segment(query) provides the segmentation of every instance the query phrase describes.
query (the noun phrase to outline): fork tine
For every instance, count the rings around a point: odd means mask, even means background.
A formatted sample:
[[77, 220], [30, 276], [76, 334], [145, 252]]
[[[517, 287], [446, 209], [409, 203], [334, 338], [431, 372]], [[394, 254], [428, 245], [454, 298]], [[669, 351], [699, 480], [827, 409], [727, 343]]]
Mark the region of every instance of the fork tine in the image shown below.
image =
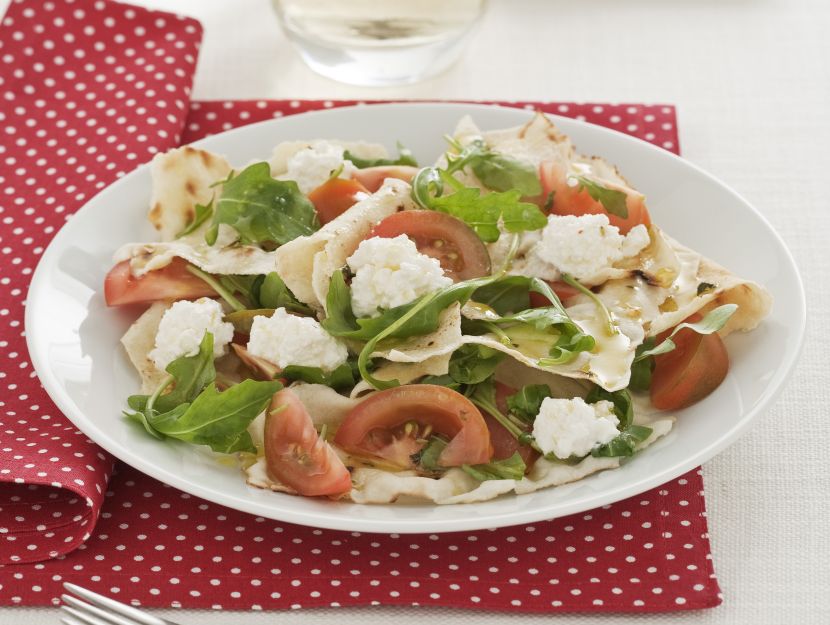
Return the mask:
[[61, 608], [72, 615], [72, 616], [81, 620], [88, 625], [136, 625], [136, 621], [124, 617], [119, 615], [107, 612], [98, 607], [66, 594], [62, 594], [61, 598], [65, 605]]
[[141, 625], [170, 625], [170, 622], [150, 615], [137, 609], [114, 600], [79, 586], [66, 582], [63, 587], [71, 593], [85, 600], [104, 611], [108, 610], [116, 614], [132, 620]]
[[[125, 621], [127, 620], [117, 621], [100, 618], [92, 612], [93, 607], [80, 601], [77, 603], [84, 607], [76, 608], [65, 605], [61, 606], [61, 610], [84, 625], [135, 625], [135, 621]], [[64, 600], [69, 597], [64, 594]], [[119, 619], [122, 617], [114, 617]]]

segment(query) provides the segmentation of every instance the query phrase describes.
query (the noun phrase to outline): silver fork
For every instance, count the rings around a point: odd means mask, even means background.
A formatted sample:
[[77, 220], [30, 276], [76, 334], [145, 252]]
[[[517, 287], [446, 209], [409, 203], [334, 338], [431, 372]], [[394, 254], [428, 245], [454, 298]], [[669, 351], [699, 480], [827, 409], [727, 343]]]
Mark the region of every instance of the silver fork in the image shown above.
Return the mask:
[[64, 583], [64, 589], [73, 594], [63, 594], [61, 598], [63, 602], [61, 622], [67, 625], [179, 625], [174, 622], [150, 615], [140, 610], [71, 583]]

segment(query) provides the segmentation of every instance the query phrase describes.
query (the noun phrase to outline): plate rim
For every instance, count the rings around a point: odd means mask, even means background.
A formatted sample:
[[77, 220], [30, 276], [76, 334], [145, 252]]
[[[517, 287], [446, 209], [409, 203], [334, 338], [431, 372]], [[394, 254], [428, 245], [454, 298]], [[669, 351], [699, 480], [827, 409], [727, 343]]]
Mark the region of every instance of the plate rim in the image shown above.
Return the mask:
[[[545, 506], [532, 509], [490, 513], [483, 517], [470, 516], [456, 519], [433, 519], [428, 532], [435, 533], [476, 530], [525, 524], [574, 514], [631, 497], [672, 480], [712, 458], [734, 442], [762, 412], [768, 409], [783, 391], [794, 370], [803, 348], [806, 330], [806, 298], [803, 281], [792, 253], [781, 236], [762, 213], [730, 186], [690, 161], [637, 137], [598, 124], [554, 114], [544, 113], [557, 124], [587, 126], [593, 131], [621, 136], [626, 141], [639, 143], [691, 169], [730, 195], [752, 213], [775, 240], [787, 269], [795, 278], [798, 311], [796, 345], [777, 369], [774, 377], [755, 403], [732, 428], [708, 445], [654, 475], [580, 498], [577, 503], [557, 502], [555, 513]], [[169, 472], [131, 452], [83, 413], [68, 396], [49, 368], [45, 351], [41, 351], [32, 331], [35, 306], [27, 305], [24, 320], [27, 347], [33, 367], [50, 398], [73, 425], [113, 456], [155, 479], [198, 497], [248, 513], [286, 522], [327, 529], [404, 534], [425, 532], [422, 520], [395, 520], [396, 528], [387, 527], [391, 521], [359, 518], [355, 520], [316, 515], [313, 511], [287, 510], [211, 489]], [[187, 144], [199, 147], [238, 133], [251, 132], [252, 128], [282, 124], [298, 117], [317, 117], [348, 114], [350, 110], [379, 107], [387, 109], [413, 108], [426, 110], [452, 108], [458, 109], [460, 115], [496, 108], [515, 113], [532, 113], [526, 109], [493, 104], [427, 101], [369, 103], [303, 112], [240, 126]], [[68, 235], [66, 226], [103, 195], [116, 193], [134, 177], [151, 166], [149, 161], [132, 170], [90, 198], [54, 236], [40, 257], [27, 291], [27, 303], [32, 292], [41, 291], [59, 246]], [[455, 504], [473, 507], [477, 504]]]

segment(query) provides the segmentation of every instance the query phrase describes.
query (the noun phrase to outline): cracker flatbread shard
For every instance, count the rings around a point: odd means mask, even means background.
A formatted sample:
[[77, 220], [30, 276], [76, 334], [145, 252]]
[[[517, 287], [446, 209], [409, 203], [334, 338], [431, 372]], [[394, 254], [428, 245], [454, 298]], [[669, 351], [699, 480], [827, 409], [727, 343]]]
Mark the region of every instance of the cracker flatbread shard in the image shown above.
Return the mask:
[[237, 234], [229, 225], [221, 225], [216, 243], [209, 246], [205, 241], [205, 233], [209, 226], [207, 221], [192, 233], [180, 238], [175, 237], [193, 220], [196, 204], [207, 204], [221, 193], [221, 187], [215, 184], [226, 178], [232, 169], [223, 157], [207, 151], [186, 146], [155, 156], [151, 166], [153, 191], [148, 219], [160, 233], [161, 242], [131, 243], [118, 248], [113, 258], [117, 263], [129, 259], [132, 275], [139, 277], [149, 271], [163, 268], [178, 256], [208, 273], [254, 275], [269, 273], [275, 269], [273, 252], [266, 252], [255, 246], [236, 244]]
[[154, 348], [155, 338], [162, 317], [172, 304], [168, 302], [156, 302], [145, 311], [130, 327], [122, 338], [121, 342], [130, 360], [141, 377], [141, 394], [151, 394], [157, 387], [165, 376], [165, 372], [159, 370], [149, 356], [150, 351]]
[[159, 233], [161, 241], [172, 241], [194, 218], [196, 204], [208, 204], [218, 191], [210, 185], [226, 178], [232, 168], [225, 158], [207, 151], [188, 146], [184, 146], [155, 156], [151, 162], [152, 192], [151, 206], [147, 217]]
[[345, 264], [346, 260], [368, 234], [373, 226], [387, 216], [412, 206], [408, 185], [401, 181], [388, 179], [379, 190], [357, 203], [313, 234], [297, 238], [279, 247], [274, 253], [276, 269], [288, 287], [300, 301], [319, 310], [323, 308], [331, 275]]

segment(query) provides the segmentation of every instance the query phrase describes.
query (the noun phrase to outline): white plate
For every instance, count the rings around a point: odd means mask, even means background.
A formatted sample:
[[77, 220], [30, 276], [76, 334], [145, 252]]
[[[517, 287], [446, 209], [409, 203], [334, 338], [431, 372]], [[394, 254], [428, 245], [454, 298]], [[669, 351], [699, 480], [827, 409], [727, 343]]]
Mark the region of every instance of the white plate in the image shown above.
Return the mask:
[[[159, 443], [119, 416], [127, 396], [137, 391], [138, 380], [118, 341], [140, 310], [105, 308], [102, 293], [103, 278], [111, 265], [112, 252], [123, 242], [154, 239], [154, 233], [145, 218], [151, 190], [149, 167], [142, 166], [93, 198], [60, 231], [42, 257], [27, 297], [26, 332], [32, 360], [41, 381], [58, 406], [81, 431], [120, 459], [155, 478], [200, 497], [253, 514], [317, 527], [376, 532], [439, 532], [498, 527], [547, 519], [587, 510], [637, 494], [676, 477], [707, 460], [732, 442], [776, 397], [798, 356], [805, 328], [805, 302], [802, 284], [790, 252], [762, 216], [735, 192], [691, 164], [649, 144], [614, 131], [564, 118], [553, 118], [585, 154], [600, 154], [619, 165], [627, 178], [647, 196], [654, 221], [679, 240], [743, 276], [765, 285], [776, 298], [772, 314], [756, 331], [727, 338], [732, 367], [724, 384], [707, 399], [679, 413], [677, 425], [671, 434], [617, 470], [597, 474], [577, 483], [521, 496], [507, 496], [486, 503], [448, 506], [416, 505], [361, 506], [272, 493], [247, 487], [239, 470], [219, 463], [199, 448], [175, 442]], [[198, 146], [224, 154], [237, 165], [268, 157], [274, 145], [283, 140], [317, 138], [365, 139], [393, 146], [398, 139], [411, 148], [422, 163], [432, 161], [444, 148], [443, 134], [450, 132], [461, 115], [470, 113], [485, 130], [526, 123], [531, 113], [516, 109], [460, 104], [387, 104], [308, 113], [251, 125], [199, 141]]]

